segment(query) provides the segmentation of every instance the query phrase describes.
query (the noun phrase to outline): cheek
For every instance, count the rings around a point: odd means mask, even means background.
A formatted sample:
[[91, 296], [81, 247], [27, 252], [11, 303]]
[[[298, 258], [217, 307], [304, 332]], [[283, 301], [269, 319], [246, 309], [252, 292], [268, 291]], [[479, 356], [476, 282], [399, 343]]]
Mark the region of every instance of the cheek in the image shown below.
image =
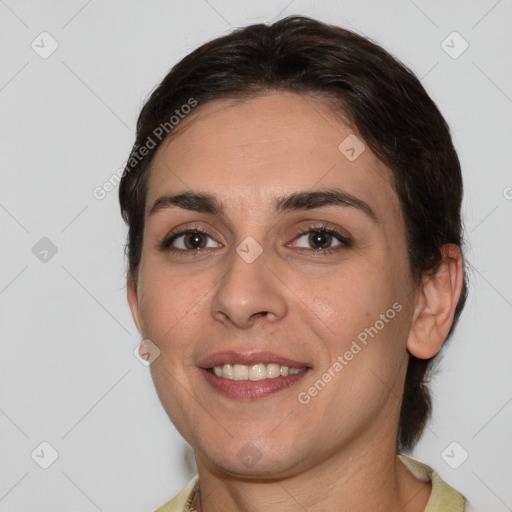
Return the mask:
[[380, 264], [361, 263], [357, 268], [334, 275], [323, 289], [324, 293], [318, 293], [318, 287], [310, 297], [309, 317], [312, 324], [316, 325], [316, 334], [324, 340], [326, 352], [315, 378], [327, 371], [337, 376], [331, 380], [337, 382], [331, 387], [333, 403], [349, 403], [356, 408], [358, 403], [373, 403], [388, 388], [392, 388], [404, 361], [410, 313], [406, 300], [406, 288], [404, 280], [381, 260]]
[[149, 339], [160, 349], [160, 354], [150, 366], [153, 382], [161, 402], [173, 423], [185, 439], [190, 442], [190, 434], [194, 429], [193, 425], [200, 424], [206, 406], [196, 399], [191, 400], [194, 390], [190, 369], [193, 364], [193, 351], [196, 341], [201, 338], [199, 317], [203, 318], [206, 304], [210, 296], [201, 284], [202, 280], [181, 276], [179, 272], [173, 272], [161, 265], [150, 265], [146, 263], [145, 270], [139, 282], [140, 290], [139, 308], [144, 327], [144, 337]]
[[326, 428], [334, 438], [347, 429], [372, 421], [386, 405], [400, 395], [400, 378], [406, 362], [406, 311], [398, 301], [390, 302], [386, 308], [369, 308], [372, 301], [370, 296], [360, 292], [358, 297], [346, 302], [344, 309], [338, 311], [336, 322], [331, 322], [333, 332], [328, 339], [324, 338], [327, 348], [327, 356], [315, 373], [312, 379], [303, 386], [303, 390], [311, 400], [310, 407], [320, 417], [325, 417]]
[[209, 299], [208, 287], [197, 277], [184, 277], [176, 272], [171, 272], [162, 265], [147, 265], [143, 277], [139, 282], [140, 290], [139, 308], [144, 329], [144, 335], [156, 344], [161, 351], [171, 353], [175, 356], [179, 354], [183, 361], [183, 353], [187, 348], [191, 350], [193, 346], [192, 340], [197, 337], [197, 330], [200, 325], [198, 317], [204, 314], [205, 305]]
[[322, 281], [303, 283], [302, 294], [311, 316], [316, 317], [319, 322], [327, 327], [332, 337], [340, 342], [346, 342], [373, 325], [401, 296], [396, 291], [400, 289], [391, 272], [383, 270], [383, 265], [368, 265], [368, 260], [358, 265], [352, 265], [350, 269], [341, 269]]

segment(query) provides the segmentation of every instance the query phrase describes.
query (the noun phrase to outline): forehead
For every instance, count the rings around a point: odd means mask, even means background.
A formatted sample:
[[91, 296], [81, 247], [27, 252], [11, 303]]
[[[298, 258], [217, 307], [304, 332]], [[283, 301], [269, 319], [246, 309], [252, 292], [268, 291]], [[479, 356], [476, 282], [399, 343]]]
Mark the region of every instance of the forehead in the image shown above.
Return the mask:
[[241, 101], [225, 100], [211, 102], [201, 107], [183, 121], [175, 135], [163, 143], [154, 158], [148, 186], [147, 211], [160, 194], [192, 190], [212, 193], [218, 196], [229, 212], [229, 205], [240, 206], [250, 201], [256, 208], [271, 204], [273, 197], [316, 188], [339, 188], [370, 203], [379, 216], [400, 217], [398, 199], [392, 185], [391, 172], [372, 152], [355, 130], [335, 117], [329, 104], [312, 96], [279, 92], [259, 96]]

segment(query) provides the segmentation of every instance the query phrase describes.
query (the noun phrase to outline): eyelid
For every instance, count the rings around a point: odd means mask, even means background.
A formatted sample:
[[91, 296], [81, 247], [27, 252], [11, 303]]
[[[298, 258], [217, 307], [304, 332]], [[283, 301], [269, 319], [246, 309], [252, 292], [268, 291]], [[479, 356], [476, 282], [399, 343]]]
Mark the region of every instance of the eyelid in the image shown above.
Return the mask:
[[[339, 241], [341, 246], [347, 248], [352, 246], [352, 242], [351, 238], [347, 235], [343, 234], [338, 228], [330, 227], [326, 222], [322, 222], [309, 225], [300, 232], [294, 236], [293, 241], [294, 241], [309, 233], [314, 232], [321, 232], [326, 233], [335, 238]], [[339, 250], [334, 247], [330, 248], [324, 249], [310, 249], [298, 248], [306, 250], [310, 252], [325, 253], [333, 252]]]
[[[182, 236], [186, 235], [190, 233], [199, 233], [213, 240], [213, 238], [209, 232], [200, 226], [196, 224], [187, 224], [176, 229], [164, 237], [162, 241], [157, 243], [157, 246], [164, 251], [177, 252], [183, 253], [186, 252], [195, 252], [199, 250], [189, 249], [190, 250], [178, 249], [172, 248], [171, 245], [174, 240]], [[202, 252], [205, 249], [201, 249]]]
[[[181, 254], [188, 253], [192, 253], [197, 254], [206, 250], [210, 250], [213, 248], [193, 249], [177, 249], [170, 246], [176, 239], [191, 233], [199, 233], [213, 240], [215, 240], [208, 231], [196, 224], [189, 224], [176, 229], [166, 236], [161, 242], [157, 243], [158, 248], [165, 252], [172, 252]], [[293, 236], [292, 242], [309, 233], [317, 231], [326, 233], [338, 240], [342, 249], [350, 247], [353, 244], [351, 238], [341, 233], [339, 229], [331, 227], [326, 222], [318, 222], [307, 226]], [[323, 249], [302, 248], [298, 247], [297, 249], [312, 253], [327, 254], [340, 250], [335, 247]]]

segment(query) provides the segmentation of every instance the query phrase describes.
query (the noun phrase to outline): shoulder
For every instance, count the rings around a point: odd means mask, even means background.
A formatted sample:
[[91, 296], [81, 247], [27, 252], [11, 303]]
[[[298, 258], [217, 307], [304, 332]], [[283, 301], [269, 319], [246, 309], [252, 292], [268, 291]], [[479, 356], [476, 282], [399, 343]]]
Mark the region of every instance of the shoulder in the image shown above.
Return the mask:
[[166, 503], [156, 510], [155, 512], [187, 512], [188, 508], [198, 482], [198, 475], [196, 475], [182, 490], [179, 494], [175, 496], [172, 500]]
[[424, 512], [468, 512], [465, 508], [466, 501], [464, 496], [444, 481], [434, 469], [420, 462], [399, 453], [399, 459], [411, 472], [418, 479], [426, 482], [431, 481], [432, 485], [432, 490], [430, 498]]

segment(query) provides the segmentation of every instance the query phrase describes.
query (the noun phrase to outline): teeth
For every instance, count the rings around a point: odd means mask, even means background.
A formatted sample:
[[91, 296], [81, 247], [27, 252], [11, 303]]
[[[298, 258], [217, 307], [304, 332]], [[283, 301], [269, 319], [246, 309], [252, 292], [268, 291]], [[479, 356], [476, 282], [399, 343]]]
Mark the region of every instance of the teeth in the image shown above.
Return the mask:
[[[222, 369], [222, 376], [225, 378], [230, 379], [234, 379], [233, 370], [233, 368], [231, 364], [225, 364]], [[218, 367], [219, 369], [221, 368], [219, 367]]]
[[248, 373], [249, 380], [254, 381], [263, 380], [266, 378], [267, 374], [266, 366], [263, 364], [255, 364], [249, 368]]
[[259, 363], [251, 366], [236, 364], [226, 364], [223, 366], [216, 366], [212, 369], [215, 376], [233, 380], [247, 380], [256, 381], [275, 378], [282, 376], [295, 375], [300, 373], [307, 368], [291, 368], [274, 363], [268, 364]]
[[266, 367], [266, 377], [269, 378], [275, 378], [280, 376], [280, 365], [276, 364], [268, 364]]
[[233, 379], [236, 380], [248, 380], [249, 376], [249, 370], [248, 366], [237, 364], [236, 363], [233, 367]]

